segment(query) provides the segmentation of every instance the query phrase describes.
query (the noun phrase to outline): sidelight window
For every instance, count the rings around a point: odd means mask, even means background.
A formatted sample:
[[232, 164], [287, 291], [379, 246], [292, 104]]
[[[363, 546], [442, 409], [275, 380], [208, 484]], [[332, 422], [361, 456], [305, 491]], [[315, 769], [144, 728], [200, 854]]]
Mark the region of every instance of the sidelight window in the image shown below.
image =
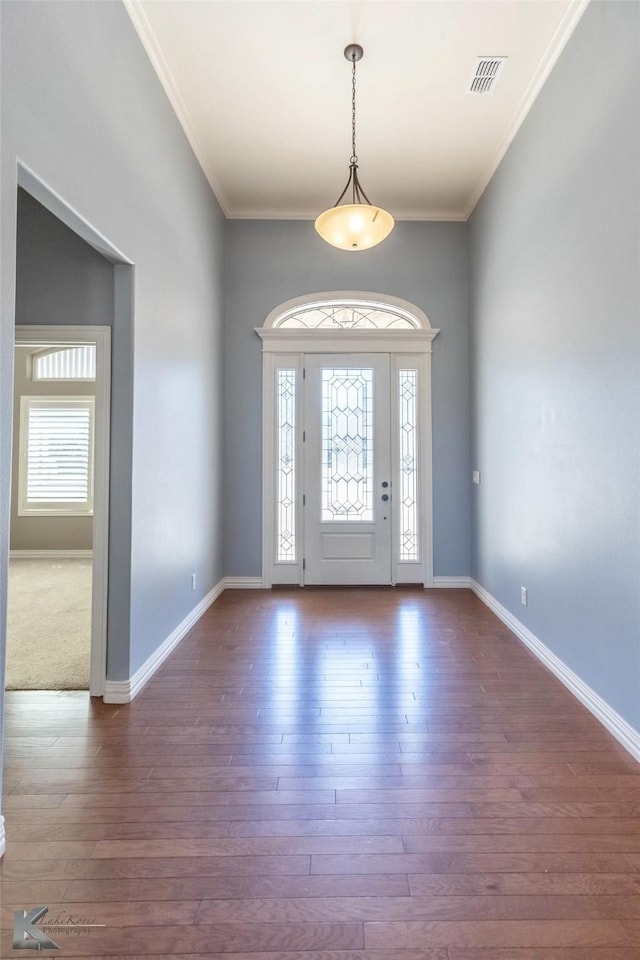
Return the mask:
[[419, 561], [418, 490], [418, 442], [417, 419], [417, 369], [400, 369], [398, 373], [399, 455], [399, 561]]
[[278, 369], [277, 374], [277, 451], [276, 556], [277, 562], [296, 562], [296, 499], [295, 495], [296, 479], [295, 411], [296, 391], [296, 369]]

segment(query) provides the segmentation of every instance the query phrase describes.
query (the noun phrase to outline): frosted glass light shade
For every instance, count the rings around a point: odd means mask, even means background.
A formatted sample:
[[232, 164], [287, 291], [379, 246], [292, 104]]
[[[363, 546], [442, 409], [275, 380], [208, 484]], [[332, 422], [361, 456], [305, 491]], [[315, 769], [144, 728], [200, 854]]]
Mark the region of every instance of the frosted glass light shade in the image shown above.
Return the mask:
[[315, 229], [324, 240], [337, 248], [349, 251], [365, 250], [375, 246], [387, 237], [393, 228], [394, 220], [390, 213], [380, 208], [363, 204], [345, 204], [333, 207], [320, 214], [315, 222]]

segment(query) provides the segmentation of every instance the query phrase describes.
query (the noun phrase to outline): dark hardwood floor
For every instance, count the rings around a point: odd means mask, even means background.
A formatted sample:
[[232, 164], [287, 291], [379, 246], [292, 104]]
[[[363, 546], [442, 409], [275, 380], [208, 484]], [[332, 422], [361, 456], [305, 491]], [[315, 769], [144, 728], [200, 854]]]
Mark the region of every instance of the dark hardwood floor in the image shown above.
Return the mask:
[[48, 905], [47, 921], [76, 921], [46, 929], [61, 949], [50, 956], [259, 960], [629, 960], [640, 957], [640, 766], [470, 592], [406, 589], [228, 591], [214, 604], [131, 705], [105, 705], [79, 693], [9, 693], [6, 698], [5, 797], [7, 852], [2, 865], [2, 957], [25, 957], [11, 945], [15, 910]]

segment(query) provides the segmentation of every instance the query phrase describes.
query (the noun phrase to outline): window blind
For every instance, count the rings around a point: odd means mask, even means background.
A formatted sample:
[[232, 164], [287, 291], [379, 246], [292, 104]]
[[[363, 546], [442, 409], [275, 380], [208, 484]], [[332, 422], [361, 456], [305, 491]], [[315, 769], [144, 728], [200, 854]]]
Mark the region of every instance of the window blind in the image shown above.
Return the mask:
[[37, 380], [50, 380], [63, 379], [80, 380], [84, 379], [94, 380], [96, 376], [96, 350], [95, 345], [80, 346], [56, 350], [34, 355], [32, 363], [32, 379]]
[[93, 399], [71, 400], [39, 400], [24, 398], [27, 402], [23, 421], [26, 437], [26, 460], [22, 488], [22, 507], [27, 512], [41, 512], [49, 507], [52, 512], [89, 512], [92, 508], [92, 463]]

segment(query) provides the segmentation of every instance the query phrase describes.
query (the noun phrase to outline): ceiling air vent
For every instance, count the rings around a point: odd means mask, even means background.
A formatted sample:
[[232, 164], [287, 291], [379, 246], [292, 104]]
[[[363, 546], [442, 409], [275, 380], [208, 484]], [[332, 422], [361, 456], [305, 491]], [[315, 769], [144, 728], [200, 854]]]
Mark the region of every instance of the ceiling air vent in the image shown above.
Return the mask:
[[497, 56], [493, 57], [479, 57], [476, 65], [476, 69], [470, 85], [469, 92], [476, 94], [487, 94], [493, 91], [496, 81], [507, 58], [503, 56]]

